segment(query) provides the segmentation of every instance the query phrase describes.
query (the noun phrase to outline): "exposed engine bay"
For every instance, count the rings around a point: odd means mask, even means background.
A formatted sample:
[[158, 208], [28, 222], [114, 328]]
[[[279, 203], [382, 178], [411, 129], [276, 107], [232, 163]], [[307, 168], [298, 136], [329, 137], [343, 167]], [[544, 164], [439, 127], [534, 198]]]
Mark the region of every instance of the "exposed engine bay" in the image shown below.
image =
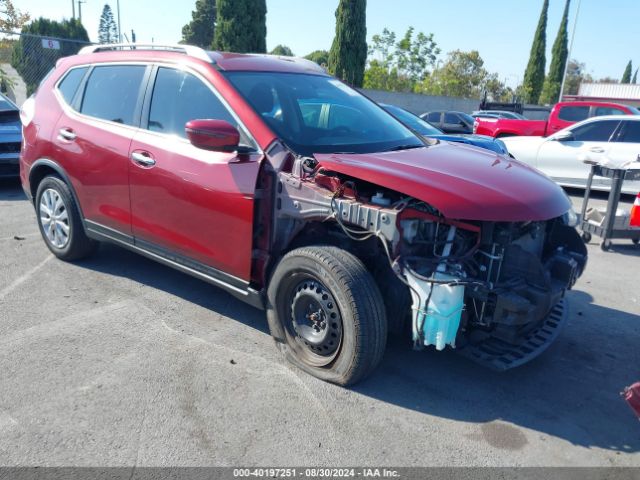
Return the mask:
[[474, 221], [446, 218], [435, 206], [367, 182], [320, 168], [314, 159], [297, 157], [290, 168], [274, 170], [273, 223], [269, 226], [271, 243], [268, 250], [279, 251], [291, 242], [302, 242], [328, 238], [359, 256], [373, 273], [384, 295], [390, 330], [410, 335], [416, 350], [431, 346], [439, 350], [449, 346], [478, 362], [497, 369], [506, 369], [522, 364], [541, 353], [556, 337], [566, 316], [563, 297], [584, 270], [587, 258], [586, 248], [574, 228], [562, 217], [541, 221], [506, 222]]

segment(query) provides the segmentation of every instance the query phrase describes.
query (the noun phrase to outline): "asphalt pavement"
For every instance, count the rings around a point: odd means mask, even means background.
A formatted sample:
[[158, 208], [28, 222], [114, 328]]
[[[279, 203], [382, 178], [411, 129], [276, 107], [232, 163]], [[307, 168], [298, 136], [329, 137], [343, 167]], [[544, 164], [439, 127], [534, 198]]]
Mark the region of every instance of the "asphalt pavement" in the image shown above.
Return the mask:
[[[380, 368], [368, 379], [350, 390], [326, 384], [284, 364], [269, 337], [264, 314], [212, 286], [112, 245], [103, 245], [92, 259], [68, 264], [53, 258], [38, 234], [34, 212], [16, 182], [0, 182], [0, 465], [8, 466], [237, 466], [241, 465], [296, 466], [640, 466], [640, 423], [618, 394], [626, 386], [640, 379], [640, 249], [627, 241], [614, 243], [613, 252], [602, 252], [595, 238], [589, 246], [590, 257], [586, 272], [568, 296], [571, 308], [570, 322], [555, 344], [542, 356], [524, 367], [503, 373], [492, 372], [448, 351], [412, 352], [409, 339], [392, 339]], [[569, 192], [579, 206], [581, 192]]]

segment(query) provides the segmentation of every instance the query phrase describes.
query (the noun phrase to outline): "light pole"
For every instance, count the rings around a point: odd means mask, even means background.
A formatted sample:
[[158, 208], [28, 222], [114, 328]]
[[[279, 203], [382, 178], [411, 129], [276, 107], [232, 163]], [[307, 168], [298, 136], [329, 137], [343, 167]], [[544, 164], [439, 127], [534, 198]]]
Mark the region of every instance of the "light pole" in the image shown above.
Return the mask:
[[121, 43], [123, 42], [122, 37], [121, 27], [120, 10], [120, 5], [119, 0], [116, 0], [117, 6], [117, 15], [118, 29], [118, 33], [119, 43]]
[[571, 57], [577, 24], [580, 9], [581, 1], [582, 0], [578, 0], [578, 3], [572, 33], [572, 35], [564, 70], [559, 97], [559, 101], [562, 101], [565, 85], [569, 62], [571, 61]]
[[72, 19], [75, 19], [75, 0], [71, 0], [72, 6]]
[[77, 0], [78, 6], [78, 17], [81, 24], [82, 22], [82, 4], [87, 2], [85, 1], [87, 0]]

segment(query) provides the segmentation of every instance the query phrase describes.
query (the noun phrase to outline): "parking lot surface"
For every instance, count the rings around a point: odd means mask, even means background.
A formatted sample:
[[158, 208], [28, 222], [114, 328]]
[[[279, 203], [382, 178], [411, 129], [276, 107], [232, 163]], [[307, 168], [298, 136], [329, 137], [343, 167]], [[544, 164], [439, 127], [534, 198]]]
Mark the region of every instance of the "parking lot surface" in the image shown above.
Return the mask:
[[[409, 339], [392, 339], [380, 368], [369, 379], [349, 390], [329, 385], [287, 366], [274, 348], [263, 313], [209, 285], [112, 245], [103, 245], [92, 259], [72, 264], [54, 260], [39, 236], [33, 210], [16, 182], [0, 182], [0, 465], [93, 466], [240, 466], [381, 466], [640, 466], [640, 425], [618, 393], [626, 386], [640, 379], [640, 249], [627, 241], [614, 242], [613, 252], [602, 253], [595, 238], [589, 246], [590, 260], [586, 272], [569, 296], [571, 311], [570, 322], [554, 345], [542, 356], [526, 366], [504, 373], [491, 372], [451, 352], [412, 352]], [[574, 202], [579, 205], [581, 192], [571, 192]]]

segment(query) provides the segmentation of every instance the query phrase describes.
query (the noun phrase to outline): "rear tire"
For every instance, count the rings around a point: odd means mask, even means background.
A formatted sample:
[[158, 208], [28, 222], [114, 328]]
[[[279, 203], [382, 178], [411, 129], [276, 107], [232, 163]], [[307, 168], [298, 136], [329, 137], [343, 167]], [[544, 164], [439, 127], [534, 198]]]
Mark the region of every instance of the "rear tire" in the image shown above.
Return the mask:
[[289, 362], [317, 378], [344, 386], [351, 385], [365, 378], [375, 369], [383, 356], [387, 337], [387, 323], [384, 303], [375, 281], [361, 261], [347, 251], [332, 246], [311, 246], [295, 249], [284, 256], [275, 269], [268, 288], [267, 316], [271, 333], [278, 347]]
[[58, 177], [52, 176], [47, 176], [38, 184], [35, 203], [36, 214], [39, 228], [46, 245], [55, 256], [66, 261], [78, 260], [87, 256], [94, 252], [97, 246], [96, 242], [87, 237], [76, 203], [68, 185]]

